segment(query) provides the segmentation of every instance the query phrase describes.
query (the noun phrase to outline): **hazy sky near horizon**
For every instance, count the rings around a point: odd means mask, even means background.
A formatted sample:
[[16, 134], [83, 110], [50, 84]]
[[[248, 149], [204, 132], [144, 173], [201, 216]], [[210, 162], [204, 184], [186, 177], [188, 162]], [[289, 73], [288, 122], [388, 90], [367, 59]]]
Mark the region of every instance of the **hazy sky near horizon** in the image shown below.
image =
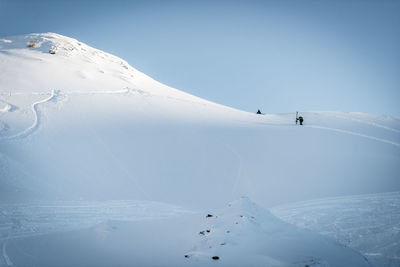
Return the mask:
[[306, 110], [328, 110], [355, 111], [400, 116], [400, 0], [360, 0], [338, 1], [329, 0], [279, 1], [115, 1], [41, 0], [0, 0], [0, 37], [37, 32], [55, 32], [75, 38], [92, 46], [118, 56], [126, 60], [134, 67], [161, 82], [186, 92], [226, 105], [253, 112], [259, 109], [267, 113], [282, 113]]

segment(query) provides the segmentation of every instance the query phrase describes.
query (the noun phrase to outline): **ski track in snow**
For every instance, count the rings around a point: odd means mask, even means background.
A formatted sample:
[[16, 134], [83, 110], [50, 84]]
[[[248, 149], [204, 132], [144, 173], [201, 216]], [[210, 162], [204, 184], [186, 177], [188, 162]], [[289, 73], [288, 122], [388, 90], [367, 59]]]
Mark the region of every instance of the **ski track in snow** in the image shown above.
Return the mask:
[[[23, 138], [28, 136], [35, 132], [39, 128], [40, 124], [40, 113], [38, 109], [38, 105], [47, 103], [55, 98], [61, 91], [52, 90], [49, 97], [39, 101], [35, 102], [31, 105], [31, 109], [34, 115], [34, 120], [33, 124], [24, 130], [16, 134], [9, 136], [0, 137], [0, 140], [8, 139], [9, 140]], [[306, 125], [303, 127], [318, 129], [328, 130], [360, 137], [366, 138], [377, 141], [392, 145], [400, 148], [400, 144], [392, 141], [376, 137], [355, 132], [346, 130], [322, 126], [314, 125]], [[127, 87], [120, 90], [103, 90], [81, 91], [74, 91], [64, 95], [77, 95], [110, 94], [117, 94], [124, 95], [136, 92], [140, 94], [145, 94], [142, 90]], [[375, 127], [398, 133], [400, 133], [400, 131], [377, 123], [366, 122], [362, 120], [351, 118], [347, 118], [340, 116], [335, 116], [339, 118], [352, 120], [357, 122], [362, 123], [368, 124]], [[28, 94], [20, 93], [14, 93], [14, 95], [42, 95], [44, 92], [32, 92]], [[278, 126], [284, 125], [285, 124], [272, 124]], [[230, 149], [230, 150], [236, 155], [238, 154]]]
[[353, 135], [362, 137], [381, 142], [395, 146], [399, 148], [400, 148], [400, 144], [395, 142], [380, 138], [363, 134], [350, 131], [346, 130], [339, 129], [321, 126], [312, 125], [308, 125], [303, 127], [311, 128], [327, 130], [334, 131], [341, 133]]
[[106, 150], [107, 154], [111, 156], [113, 160], [125, 174], [127, 176], [125, 177], [130, 177], [133, 182], [135, 183], [135, 187], [139, 189], [139, 190], [146, 199], [151, 199], [149, 195], [143, 188], [139, 183], [139, 181], [137, 181], [136, 177], [132, 177], [132, 176], [125, 166], [126, 165], [122, 164], [118, 157], [116, 156], [108, 146], [97, 134], [97, 133], [91, 130], [91, 135], [95, 137], [102, 146], [105, 152]]
[[43, 201], [26, 203], [10, 204], [0, 204], [0, 245], [3, 241], [3, 259], [5, 249], [4, 244], [7, 240], [60, 232], [89, 228], [100, 223], [110, 221], [136, 221], [166, 218], [194, 213], [194, 210], [190, 210], [170, 204], [160, 202], [140, 200], [120, 200], [98, 201]]
[[400, 130], [385, 126], [378, 123], [373, 122], [369, 122], [364, 120], [348, 117], [344, 116], [336, 115], [334, 116], [341, 119], [344, 119], [360, 123], [370, 125], [375, 127], [380, 128], [397, 133], [400, 133]]
[[[34, 115], [34, 120], [31, 126], [20, 132], [13, 135], [9, 136], [0, 137], [0, 140], [10, 140], [24, 138], [32, 134], [39, 128], [40, 124], [40, 113], [38, 109], [38, 105], [47, 103], [55, 98], [60, 92], [59, 90], [52, 90], [49, 97], [39, 101], [35, 102], [31, 105], [31, 109]], [[72, 92], [68, 94], [65, 94], [66, 96], [71, 95], [78, 95], [101, 94], [128, 94], [131, 92], [137, 92], [141, 93], [141, 90], [134, 89], [130, 88], [125, 88], [121, 90], [99, 91], [88, 91], [84, 92], [82, 91]], [[41, 95], [44, 93], [33, 92], [28, 94], [16, 93], [13, 95]]]
[[195, 213], [194, 211], [185, 209], [180, 207], [160, 202], [137, 200], [113, 200], [109, 201], [61, 201], [37, 202], [22, 204], [0, 204], [0, 245], [2, 241], [2, 249], [0, 262], [0, 266], [15, 266], [11, 260], [7, 253], [7, 241], [15, 239], [54, 233], [86, 229], [107, 221], [137, 221], [159, 219]]
[[11, 136], [4, 137], [1, 139], [17, 139], [26, 137], [30, 135], [37, 130], [40, 124], [40, 117], [38, 109], [38, 105], [46, 103], [52, 100], [56, 95], [56, 94], [55, 90], [52, 90], [49, 97], [46, 98], [42, 100], [35, 102], [31, 105], [31, 109], [34, 115], [34, 120], [33, 124], [24, 130], [18, 133]]
[[70, 92], [69, 95], [80, 95], [97, 94], [126, 94], [132, 91], [134, 91], [134, 89], [129, 88], [125, 88], [121, 90], [114, 90], [90, 91], [80, 91]]
[[6, 252], [6, 241], [3, 242], [2, 251], [2, 255], [5, 262], [7, 266], [14, 266], [12, 262], [8, 256]]
[[7, 103], [4, 107], [0, 109], [0, 112], [5, 113], [10, 111], [11, 110], [11, 106]]
[[226, 145], [227, 149], [232, 152], [232, 153], [237, 159], [239, 163], [239, 167], [238, 168], [236, 177], [235, 182], [232, 189], [232, 197], [234, 198], [239, 186], [239, 182], [241, 181], [243, 169], [243, 161], [241, 155], [236, 151], [229, 145]]

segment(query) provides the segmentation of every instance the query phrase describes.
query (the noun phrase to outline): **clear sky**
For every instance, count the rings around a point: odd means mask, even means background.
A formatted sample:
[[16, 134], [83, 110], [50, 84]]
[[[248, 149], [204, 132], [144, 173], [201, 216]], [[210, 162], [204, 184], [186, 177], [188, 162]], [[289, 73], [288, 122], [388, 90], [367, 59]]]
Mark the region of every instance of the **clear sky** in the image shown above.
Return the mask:
[[121, 57], [137, 69], [166, 84], [189, 93], [226, 105], [253, 112], [259, 109], [267, 113], [282, 113], [306, 110], [328, 110], [355, 111], [400, 116], [400, 0], [362, 0], [335, 1], [331, 0], [277, 1], [132, 1], [114, 0], [110, 1], [56, 0], [0, 0], [0, 37], [36, 32], [55, 32], [75, 38], [97, 48]]

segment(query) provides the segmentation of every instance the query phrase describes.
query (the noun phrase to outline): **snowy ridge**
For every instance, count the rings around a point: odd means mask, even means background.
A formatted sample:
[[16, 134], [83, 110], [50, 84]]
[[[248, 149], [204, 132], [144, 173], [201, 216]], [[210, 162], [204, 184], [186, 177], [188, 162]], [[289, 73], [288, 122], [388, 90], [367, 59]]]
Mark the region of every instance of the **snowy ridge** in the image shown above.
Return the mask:
[[[49, 84], [65, 85], [52, 87], [71, 92], [84, 89], [88, 90], [92, 89], [99, 90], [103, 90], [95, 85], [94, 89], [92, 81], [96, 80], [105, 82], [102, 87], [107, 87], [114, 88], [120, 84], [128, 85], [136, 85], [146, 91], [158, 95], [164, 95], [174, 96], [185, 99], [194, 99], [201, 102], [211, 103], [164, 85], [131, 67], [126, 61], [120, 58], [89, 46], [75, 39], [53, 33], [35, 33], [26, 35], [8, 37], [5, 39], [0, 39], [0, 53], [8, 60], [21, 60], [26, 62], [28, 66], [18, 66], [20, 70], [25, 72], [28, 80], [35, 81], [44, 85], [36, 88], [43, 88], [44, 91], [49, 90]], [[13, 77], [5, 77], [15, 66], [9, 66], [3, 70], [6, 72], [2, 75], [3, 83], [0, 83], [1, 88], [6, 91], [11, 90], [14, 92], [32, 92], [31, 86], [22, 87], [18, 85], [19, 81], [13, 81], [14, 85], [10, 88], [5, 82], [9, 81]], [[82, 81], [81, 86], [72, 87], [67, 85], [66, 81], [72, 78], [78, 81]], [[64, 77], [59, 75], [58, 69], [60, 64], [64, 64]], [[71, 63], [75, 65], [81, 65], [81, 70], [73, 70], [77, 67], [71, 66]], [[52, 55], [49, 51], [56, 46], [56, 53]], [[34, 70], [38, 66], [45, 68], [40, 71]], [[55, 80], [59, 78], [63, 80], [61, 84]], [[35, 44], [33, 47], [28, 47], [31, 42]], [[35, 76], [30, 76], [31, 72], [34, 72]], [[89, 79], [91, 83], [84, 82]], [[54, 75], [54, 78], [48, 75]], [[72, 84], [77, 85], [74, 81]], [[33, 65], [29, 66], [31, 62]]]
[[223, 210], [206, 216], [206, 224], [199, 234], [197, 243], [185, 256], [190, 263], [202, 265], [213, 260], [224, 266], [242, 266], [244, 257], [246, 266], [327, 266], [369, 266], [368, 262], [360, 255], [344, 247], [339, 246], [330, 240], [326, 240], [307, 231], [303, 231], [281, 221], [268, 212], [252, 202], [247, 197], [243, 197], [231, 203]]

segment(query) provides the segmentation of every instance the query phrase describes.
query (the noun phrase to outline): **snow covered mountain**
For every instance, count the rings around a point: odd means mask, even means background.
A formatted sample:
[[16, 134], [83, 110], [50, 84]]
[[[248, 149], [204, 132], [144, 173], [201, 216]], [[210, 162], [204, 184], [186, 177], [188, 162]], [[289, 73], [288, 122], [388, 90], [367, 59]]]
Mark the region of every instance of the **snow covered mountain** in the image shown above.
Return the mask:
[[[356, 113], [332, 112], [301, 112], [306, 121], [304, 127], [294, 125], [295, 114], [263, 115], [251, 114], [206, 101], [161, 84], [133, 68], [123, 60], [88, 46], [76, 40], [53, 33], [45, 33], [5, 38], [0, 40], [0, 143], [1, 149], [0, 176], [1, 200], [38, 198], [77, 199], [148, 199], [200, 207], [220, 206], [245, 194], [266, 207], [278, 204], [321, 197], [400, 190], [398, 175], [400, 171], [400, 119]], [[33, 47], [27, 47], [31, 41], [35, 41]], [[48, 53], [54, 48], [55, 54]]]
[[[88, 46], [74, 39], [52, 33], [24, 35], [0, 39], [0, 202], [3, 206], [4, 227], [12, 227], [2, 236], [9, 238], [38, 230], [24, 228], [32, 218], [24, 214], [15, 219], [7, 207], [19, 202], [26, 212], [27, 203], [94, 203], [109, 203], [114, 200], [132, 200], [151, 203], [163, 202], [166, 210], [176, 215], [176, 206], [195, 212], [220, 208], [246, 194], [262, 209], [297, 201], [356, 194], [400, 191], [400, 118], [345, 112], [300, 112], [306, 121], [303, 126], [295, 125], [295, 113], [256, 115], [207, 101], [162, 84], [135, 69], [122, 59]], [[260, 228], [245, 228], [251, 236], [256, 237]], [[324, 242], [319, 237], [313, 240], [315, 248]], [[282, 261], [284, 266], [297, 264], [291, 259]], [[324, 254], [317, 264], [323, 265], [328, 256]], [[288, 230], [283, 222], [279, 221], [280, 229]], [[40, 210], [48, 204], [35, 205]], [[314, 263], [302, 261], [298, 266]], [[261, 225], [270, 220], [264, 216]], [[3, 251], [10, 251], [4, 242]], [[108, 219], [103, 216], [99, 216], [101, 222]], [[33, 237], [33, 244], [41, 241]]]

